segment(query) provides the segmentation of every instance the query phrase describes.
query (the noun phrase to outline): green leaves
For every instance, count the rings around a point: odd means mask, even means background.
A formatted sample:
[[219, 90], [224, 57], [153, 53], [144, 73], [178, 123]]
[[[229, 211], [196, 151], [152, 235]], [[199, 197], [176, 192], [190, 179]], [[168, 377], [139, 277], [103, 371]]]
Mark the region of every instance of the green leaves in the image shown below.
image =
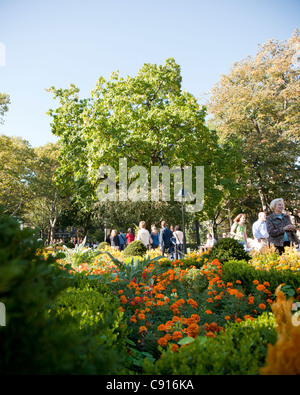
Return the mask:
[[[210, 131], [205, 124], [206, 108], [200, 106], [193, 95], [181, 89], [181, 81], [180, 66], [171, 58], [166, 60], [164, 65], [144, 64], [135, 77], [120, 78], [119, 72], [114, 72], [108, 80], [100, 76], [90, 97], [79, 101], [77, 88], [73, 86], [66, 90], [51, 88], [54, 98], [59, 100], [59, 108], [48, 111], [52, 118], [52, 132], [59, 137], [61, 167], [57, 175], [57, 179], [62, 188], [71, 192], [73, 201], [85, 210], [93, 209], [97, 201], [96, 191], [100, 182], [98, 170], [101, 165], [110, 165], [118, 172], [120, 158], [126, 158], [128, 168], [138, 164], [147, 169], [149, 175], [151, 166], [168, 166], [171, 170], [172, 166], [205, 166], [205, 209], [206, 215], [220, 203], [225, 193], [231, 193], [231, 170], [238, 171], [237, 166], [231, 166], [230, 152], [223, 156], [223, 149], [219, 146], [216, 132]], [[126, 212], [130, 210], [132, 202], [128, 202]], [[143, 202], [139, 205], [147, 208], [147, 202]]]
[[185, 345], [190, 344], [195, 341], [195, 339], [191, 337], [186, 337], [182, 338], [181, 340], [179, 340], [177, 344], [181, 345]]

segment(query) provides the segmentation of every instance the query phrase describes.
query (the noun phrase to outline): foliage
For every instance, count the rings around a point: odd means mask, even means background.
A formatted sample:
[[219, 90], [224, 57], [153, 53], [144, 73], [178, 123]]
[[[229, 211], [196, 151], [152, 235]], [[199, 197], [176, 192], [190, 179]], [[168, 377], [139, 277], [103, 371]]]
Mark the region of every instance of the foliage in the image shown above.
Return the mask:
[[[123, 314], [119, 308], [118, 298], [114, 295], [110, 293], [108, 288], [101, 283], [92, 281], [82, 277], [77, 283], [61, 292], [55, 301], [51, 309], [50, 314], [55, 319], [63, 319], [70, 316], [73, 318], [69, 329], [79, 337], [83, 336], [89, 339], [89, 346], [85, 353], [81, 358], [83, 362], [98, 354], [97, 349], [102, 349], [106, 356], [102, 358], [104, 363], [108, 355], [107, 351], [119, 356], [124, 363], [127, 357], [126, 348], [126, 326], [122, 319]], [[99, 363], [99, 360], [90, 373], [98, 373], [103, 369]]]
[[[249, 182], [243, 183], [244, 195], [243, 199], [253, 203], [253, 197], [257, 197], [256, 205], [260, 202], [264, 211], [268, 208], [267, 203], [277, 196], [284, 196], [290, 206], [297, 201], [297, 192], [299, 185], [299, 139], [300, 133], [298, 113], [299, 105], [299, 58], [300, 36], [297, 29], [288, 41], [281, 42], [270, 40], [259, 48], [255, 57], [249, 57], [234, 64], [228, 75], [223, 75], [217, 85], [213, 88], [208, 107], [219, 134], [223, 140], [238, 140], [243, 158], [243, 163], [247, 172]], [[281, 155], [274, 155], [278, 151]]]
[[146, 361], [145, 366], [145, 374], [176, 375], [255, 375], [259, 374], [259, 369], [264, 363], [268, 343], [274, 344], [276, 340], [275, 320], [269, 315], [264, 314], [254, 321], [247, 321], [240, 324], [235, 323], [228, 326], [214, 337], [199, 337], [188, 345], [184, 345], [175, 352], [171, 349], [164, 353], [161, 359], [156, 362], [155, 365]]
[[97, 248], [98, 250], [102, 250], [110, 246], [110, 244], [106, 242], [103, 242], [99, 243], [99, 244]]
[[[166, 166], [170, 169], [174, 166], [204, 166], [205, 184], [204, 194], [206, 203], [203, 211], [207, 214], [219, 204], [224, 194], [236, 187], [230, 172], [239, 169], [237, 155], [233, 154], [231, 144], [226, 144], [224, 151], [218, 143], [217, 133], [208, 129], [205, 124], [206, 107], [200, 107], [195, 97], [191, 94], [182, 90], [180, 68], [173, 58], [166, 59], [165, 65], [144, 64], [135, 77], [121, 78], [117, 72], [112, 73], [110, 79], [99, 78], [89, 98], [80, 100], [79, 89], [72, 84], [69, 89], [56, 89], [52, 86], [49, 90], [59, 102], [57, 110], [49, 110], [49, 115], [53, 118], [52, 131], [59, 139], [61, 150], [60, 156], [61, 166], [57, 174], [57, 179], [63, 189], [71, 191], [74, 201], [88, 211], [94, 206], [100, 210], [105, 206], [104, 214], [108, 212], [108, 220], [113, 223], [120, 221], [120, 215], [114, 215], [115, 211], [121, 210], [121, 215], [126, 223], [135, 222], [142, 217], [151, 219], [152, 223], [159, 222], [167, 214], [178, 221], [180, 213], [178, 202], [131, 202], [130, 199], [117, 205], [113, 202], [97, 202], [97, 188], [101, 182], [98, 170], [100, 166], [109, 165], [117, 172], [119, 168], [119, 158], [127, 158], [127, 167], [142, 166], [150, 173], [151, 166]], [[116, 182], [120, 184], [120, 177], [116, 174]], [[132, 181], [128, 173], [125, 181]], [[126, 206], [126, 212], [121, 208]]]
[[4, 121], [3, 118], [5, 114], [8, 110], [8, 106], [10, 103], [10, 97], [9, 95], [4, 93], [0, 93], [0, 123], [1, 125]]
[[210, 251], [209, 250], [208, 260], [211, 261], [215, 259], [222, 263], [233, 259], [242, 260], [250, 260], [250, 255], [244, 250], [244, 246], [236, 240], [231, 238], [225, 238], [217, 241]]
[[[120, 369], [120, 358], [119, 353], [113, 352], [104, 345], [93, 347], [94, 339], [89, 334], [74, 330], [74, 321], [70, 314], [66, 314], [62, 317], [54, 317], [48, 314], [56, 301], [57, 296], [72, 282], [71, 274], [56, 267], [55, 260], [51, 254], [44, 255], [39, 248], [40, 246], [30, 228], [20, 230], [19, 225], [14, 219], [5, 217], [1, 213], [0, 218], [0, 299], [6, 308], [6, 327], [0, 327], [1, 340], [0, 345], [0, 369], [2, 374], [85, 374], [89, 373], [108, 374]], [[106, 325], [106, 330], [110, 329]]]
[[32, 183], [35, 177], [34, 174], [34, 153], [28, 142], [20, 138], [1, 135], [0, 140], [1, 149], [0, 154], [1, 167], [0, 170], [0, 203], [3, 207], [4, 212], [10, 215], [18, 216], [20, 218], [28, 204], [32, 198]]
[[136, 240], [132, 242], [125, 248], [124, 253], [124, 257], [139, 256], [143, 256], [146, 254], [147, 250], [146, 246], [140, 241], [138, 240]]
[[274, 294], [278, 286], [284, 283], [290, 285], [294, 290], [296, 292], [300, 285], [300, 272], [296, 272], [288, 269], [284, 270], [280, 270], [273, 268], [266, 270], [258, 270], [245, 261], [232, 260], [224, 263], [223, 265], [224, 279], [225, 282], [230, 282], [234, 283], [236, 280], [240, 280], [243, 286], [247, 291], [247, 293], [250, 293], [253, 287], [253, 281], [257, 280], [262, 283], [267, 281], [270, 285], [270, 291]]

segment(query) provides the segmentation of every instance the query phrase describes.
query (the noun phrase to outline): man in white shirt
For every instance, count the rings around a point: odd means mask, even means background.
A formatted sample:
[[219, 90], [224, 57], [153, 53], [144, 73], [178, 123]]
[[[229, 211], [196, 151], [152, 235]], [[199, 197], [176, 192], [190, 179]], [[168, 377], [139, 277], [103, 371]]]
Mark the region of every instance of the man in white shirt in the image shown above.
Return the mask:
[[255, 241], [256, 249], [259, 250], [265, 246], [268, 246], [268, 240], [269, 236], [266, 225], [266, 213], [262, 212], [260, 212], [258, 216], [258, 220], [253, 224], [252, 228], [252, 232], [255, 239]]

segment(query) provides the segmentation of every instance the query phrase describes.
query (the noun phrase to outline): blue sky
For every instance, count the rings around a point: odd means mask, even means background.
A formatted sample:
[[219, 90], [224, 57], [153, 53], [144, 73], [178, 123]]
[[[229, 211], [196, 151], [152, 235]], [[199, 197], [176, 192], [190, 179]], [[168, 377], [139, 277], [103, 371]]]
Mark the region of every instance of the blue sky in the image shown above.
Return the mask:
[[79, 89], [82, 97], [88, 97], [100, 76], [108, 78], [113, 71], [119, 70], [121, 76], [134, 76], [144, 63], [164, 64], [166, 59], [172, 57], [181, 66], [182, 88], [198, 98], [210, 91], [220, 78], [221, 74], [227, 74], [233, 63], [256, 53], [259, 44], [263, 45], [268, 39], [287, 40], [299, 26], [300, 0], [213, 0], [209, 1], [197, 0], [52, 0], [0, 0], [0, 50], [2, 54], [2, 64], [0, 52], [0, 91], [11, 95], [11, 103], [4, 125], [0, 125], [0, 134], [20, 136], [34, 146], [56, 141], [56, 137], [52, 135], [50, 126], [51, 118], [45, 114], [49, 108], [56, 108], [56, 103], [45, 89], [51, 86], [66, 88], [73, 82]]

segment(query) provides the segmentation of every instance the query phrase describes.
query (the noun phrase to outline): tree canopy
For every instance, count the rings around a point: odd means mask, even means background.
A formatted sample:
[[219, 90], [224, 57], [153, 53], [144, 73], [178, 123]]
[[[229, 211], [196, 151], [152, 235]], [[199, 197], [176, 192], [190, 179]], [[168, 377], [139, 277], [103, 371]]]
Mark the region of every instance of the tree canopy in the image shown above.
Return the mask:
[[280, 42], [271, 39], [264, 45], [260, 46], [255, 57], [250, 56], [243, 60], [234, 64], [228, 75], [223, 75], [218, 83], [212, 90], [208, 108], [221, 138], [226, 141], [236, 138], [240, 144], [240, 149], [245, 169], [248, 174], [248, 180], [245, 185], [246, 195], [259, 196], [262, 209], [267, 211], [269, 202], [280, 195], [292, 204], [296, 201], [299, 189], [299, 151], [300, 125], [299, 118], [300, 98], [299, 59], [300, 37], [298, 29], [288, 41]]
[[150, 171], [150, 166], [178, 166], [182, 169], [186, 166], [204, 166], [205, 187], [204, 192], [204, 209], [207, 213], [220, 203], [225, 190], [233, 186], [231, 174], [237, 168], [232, 165], [232, 156], [228, 154], [230, 144], [226, 145], [226, 153], [219, 144], [217, 133], [210, 130], [205, 124], [206, 107], [200, 107], [195, 97], [181, 88], [180, 66], [172, 59], [167, 59], [164, 65], [144, 64], [135, 77], [120, 78], [119, 72], [114, 72], [108, 81], [100, 76], [89, 98], [79, 99], [79, 89], [72, 84], [69, 89], [57, 89], [53, 87], [49, 89], [59, 101], [58, 109], [48, 111], [52, 118], [52, 131], [58, 137], [61, 150], [60, 160], [61, 164], [57, 178], [64, 187], [71, 190], [76, 202], [88, 210], [97, 202], [96, 191], [100, 181], [98, 170], [100, 166], [109, 165], [118, 170], [119, 158], [126, 158], [128, 167], [136, 165], [143, 166]]

